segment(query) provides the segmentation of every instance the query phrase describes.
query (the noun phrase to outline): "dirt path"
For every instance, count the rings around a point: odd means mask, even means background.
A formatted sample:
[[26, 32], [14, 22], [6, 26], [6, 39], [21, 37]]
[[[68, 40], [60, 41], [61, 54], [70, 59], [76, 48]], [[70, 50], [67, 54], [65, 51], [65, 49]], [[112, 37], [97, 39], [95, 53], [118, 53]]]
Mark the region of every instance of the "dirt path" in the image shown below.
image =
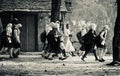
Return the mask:
[[67, 59], [62, 61], [62, 60], [55, 59], [53, 60], [47, 60], [41, 57], [41, 55], [20, 55], [20, 58], [16, 59], [8, 59], [8, 56], [6, 55], [1, 55], [0, 58], [1, 62], [0, 60], [0, 76], [6, 75], [7, 76], [21, 76], [19, 75], [24, 76], [52, 76], [50, 75], [55, 76], [80, 76], [84, 75], [99, 76], [106, 76], [110, 75], [112, 76], [116, 75], [120, 75], [120, 66], [106, 66], [106, 64], [111, 62], [112, 60], [112, 56], [107, 56], [105, 57], [106, 61], [102, 63], [97, 61], [95, 61], [93, 56], [89, 56], [86, 58], [86, 62], [81, 61], [80, 57], [70, 57]]

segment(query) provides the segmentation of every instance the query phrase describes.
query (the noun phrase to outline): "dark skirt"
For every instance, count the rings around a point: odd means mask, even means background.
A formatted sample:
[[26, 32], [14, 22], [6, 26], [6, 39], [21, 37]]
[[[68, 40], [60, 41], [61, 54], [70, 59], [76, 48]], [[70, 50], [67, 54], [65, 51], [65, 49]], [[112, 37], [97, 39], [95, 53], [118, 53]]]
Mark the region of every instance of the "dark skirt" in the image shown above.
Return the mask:
[[20, 43], [13, 43], [13, 47], [16, 48], [20, 48], [21, 47]]
[[19, 42], [15, 39], [13, 37], [12, 44], [13, 44], [13, 48], [20, 48], [21, 46]]
[[94, 49], [95, 45], [96, 44], [84, 44], [84, 50], [88, 52], [90, 52]]
[[56, 53], [56, 54], [61, 53], [61, 48], [60, 47], [55, 45], [56, 46], [51, 46], [49, 50], [49, 52]]
[[[6, 47], [10, 48], [13, 47], [12, 40], [12, 38], [13, 37], [7, 36], [3, 38], [1, 38], [1, 43], [2, 47]], [[10, 38], [11, 40], [11, 42], [9, 42], [8, 38]]]
[[99, 48], [106, 48], [106, 44], [102, 45], [100, 40], [96, 42], [96, 46]]

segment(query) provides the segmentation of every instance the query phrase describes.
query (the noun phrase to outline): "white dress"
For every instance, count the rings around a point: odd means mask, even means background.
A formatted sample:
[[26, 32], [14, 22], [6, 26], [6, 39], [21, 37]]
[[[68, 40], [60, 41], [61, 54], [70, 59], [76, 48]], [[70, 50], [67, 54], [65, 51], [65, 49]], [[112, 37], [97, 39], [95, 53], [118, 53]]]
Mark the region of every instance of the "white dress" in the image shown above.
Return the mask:
[[65, 29], [66, 42], [65, 48], [65, 52], [71, 52], [75, 51], [75, 49], [72, 44], [69, 37], [70, 33], [70, 30], [69, 29]]

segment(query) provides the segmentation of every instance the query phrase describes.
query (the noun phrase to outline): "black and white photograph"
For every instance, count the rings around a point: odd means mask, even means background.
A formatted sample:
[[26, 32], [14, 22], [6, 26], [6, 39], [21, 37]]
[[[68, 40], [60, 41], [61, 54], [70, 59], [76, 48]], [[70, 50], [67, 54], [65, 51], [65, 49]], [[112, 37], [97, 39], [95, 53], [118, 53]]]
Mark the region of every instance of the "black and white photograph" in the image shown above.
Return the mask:
[[120, 0], [0, 0], [0, 76], [120, 76]]

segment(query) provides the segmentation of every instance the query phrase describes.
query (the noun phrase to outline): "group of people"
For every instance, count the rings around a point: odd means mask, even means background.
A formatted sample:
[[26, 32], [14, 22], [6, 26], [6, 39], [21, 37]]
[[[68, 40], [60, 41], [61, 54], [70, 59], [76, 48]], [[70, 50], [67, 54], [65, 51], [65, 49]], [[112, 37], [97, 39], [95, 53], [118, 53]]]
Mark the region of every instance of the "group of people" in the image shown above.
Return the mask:
[[23, 26], [18, 22], [20, 21], [16, 18], [15, 18], [7, 24], [5, 30], [3, 30], [3, 31], [0, 35], [1, 36], [0, 39], [1, 37], [0, 42], [1, 40], [0, 45], [0, 53], [4, 52], [9, 53], [9, 57], [12, 58], [18, 58], [19, 54], [20, 46], [21, 48], [20, 43], [20, 28]]
[[[53, 57], [57, 56], [58, 58], [62, 60], [66, 59], [70, 55], [75, 56], [76, 50], [73, 46], [72, 41], [71, 43], [71, 38], [73, 33], [71, 32], [69, 28], [69, 24], [66, 24], [64, 28], [64, 30], [62, 30], [60, 26], [60, 22], [58, 21], [54, 22], [50, 22], [52, 23], [46, 25], [46, 29], [44, 31], [41, 35], [41, 40], [43, 43], [43, 52], [42, 56], [47, 59], [52, 60], [53, 58]], [[90, 26], [86, 27], [84, 27], [79, 31], [81, 32], [78, 32], [76, 36], [77, 36], [78, 40], [81, 45], [80, 49], [81, 51], [85, 51], [82, 55], [81, 60], [85, 61], [85, 58], [87, 58], [87, 54], [91, 52], [93, 52], [94, 56], [95, 56], [95, 60], [100, 61], [98, 62], [103, 62], [106, 60], [103, 58], [107, 50], [106, 43], [105, 44], [107, 33], [109, 29], [108, 25], [105, 25], [99, 34], [97, 36], [96, 31], [97, 25], [95, 23], [91, 23]], [[79, 53], [79, 52], [80, 51], [76, 52]], [[89, 31], [86, 31], [87, 30]]]
[[[42, 56], [47, 59], [51, 60], [55, 57], [59, 58], [61, 60], [67, 59], [71, 54], [71, 56], [75, 56], [76, 50], [78, 55], [79, 54], [79, 50], [78, 52], [74, 47], [71, 40], [73, 34], [70, 30], [69, 24], [66, 24], [63, 30], [63, 26], [60, 26], [60, 22], [58, 21], [54, 22], [52, 22], [47, 24], [45, 29], [41, 34], [41, 40], [43, 43], [43, 52]], [[76, 35], [81, 46], [80, 49], [80, 51], [85, 51], [82, 55], [81, 60], [85, 61], [85, 58], [87, 58], [87, 54], [91, 52], [93, 52], [94, 56], [95, 56], [95, 60], [102, 62], [106, 61], [103, 58], [107, 50], [106, 44], [105, 42], [107, 34], [107, 33], [109, 29], [108, 25], [104, 25], [103, 29], [101, 31], [97, 36], [96, 31], [96, 27], [98, 26], [94, 23], [90, 23], [90, 26], [85, 27], [81, 27], [83, 28]], [[1, 33], [0, 46], [0, 53], [5, 52], [5, 51], [10, 53], [9, 54], [10, 58], [18, 58], [19, 54], [20, 47], [20, 29], [22, 26], [19, 22], [17, 18], [14, 18], [12, 21], [7, 24], [5, 30]], [[86, 31], [87, 30], [89, 31]]]
[[74, 56], [74, 53], [75, 49], [72, 44], [70, 39], [72, 36], [72, 35], [69, 29], [69, 25], [67, 23], [64, 31], [63, 33], [63, 31], [61, 25], [60, 27], [60, 22], [58, 21], [54, 22], [49, 23], [51, 24], [46, 25], [46, 29], [41, 35], [41, 41], [42, 41], [44, 45], [43, 49], [44, 51], [43, 50], [43, 54], [42, 56], [47, 59], [51, 60], [54, 59], [52, 58], [56, 56], [61, 60], [62, 60], [66, 59], [69, 55], [69, 54], [73, 56]]
[[85, 61], [85, 59], [88, 53], [92, 52], [94, 54], [95, 58], [96, 61], [103, 62], [106, 60], [103, 58], [107, 50], [107, 47], [105, 42], [106, 40], [107, 32], [109, 29], [108, 25], [104, 25], [103, 29], [102, 29], [98, 35], [96, 33], [96, 29], [97, 25], [95, 23], [91, 23], [90, 30], [89, 28], [88, 32], [85, 31], [86, 27], [81, 30], [77, 35], [77, 37], [79, 41], [79, 43], [83, 46], [81, 46], [80, 50], [85, 51], [85, 52], [82, 57], [81, 59], [84, 61]]

